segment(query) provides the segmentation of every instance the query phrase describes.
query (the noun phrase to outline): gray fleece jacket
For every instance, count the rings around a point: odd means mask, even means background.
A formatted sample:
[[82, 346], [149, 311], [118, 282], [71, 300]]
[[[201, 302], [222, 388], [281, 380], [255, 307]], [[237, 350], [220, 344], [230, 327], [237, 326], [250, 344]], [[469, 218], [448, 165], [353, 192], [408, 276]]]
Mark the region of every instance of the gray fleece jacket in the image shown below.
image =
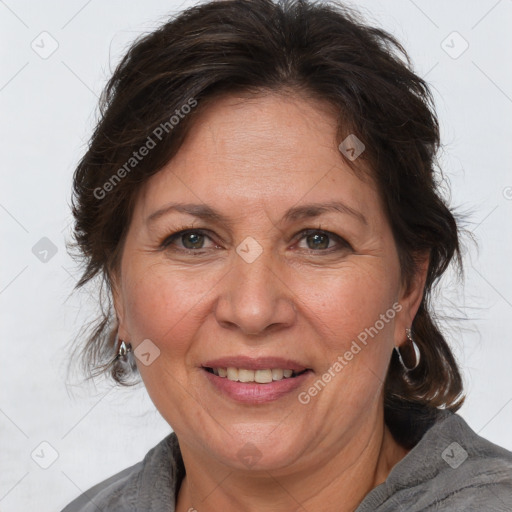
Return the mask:
[[[369, 492], [354, 512], [432, 512], [437, 511], [464, 512], [512, 512], [512, 453], [477, 435], [460, 416], [446, 411], [404, 458], [393, 467], [386, 481]], [[185, 472], [176, 434], [171, 433], [147, 453], [143, 460], [93, 487], [68, 505], [62, 512], [175, 512], [176, 497]]]

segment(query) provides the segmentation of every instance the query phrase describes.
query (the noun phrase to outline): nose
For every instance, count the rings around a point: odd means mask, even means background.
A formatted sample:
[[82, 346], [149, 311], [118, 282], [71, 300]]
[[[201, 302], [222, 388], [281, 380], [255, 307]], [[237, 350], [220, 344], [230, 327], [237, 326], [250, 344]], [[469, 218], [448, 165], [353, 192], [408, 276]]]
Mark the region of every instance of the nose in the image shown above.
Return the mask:
[[216, 318], [219, 324], [225, 328], [238, 330], [245, 335], [259, 335], [292, 326], [295, 321], [296, 315], [296, 308], [294, 304], [294, 296], [278, 263], [273, 262], [271, 255], [266, 256], [264, 251], [255, 261], [248, 263], [236, 255], [232, 268], [219, 284], [221, 288], [215, 311]]

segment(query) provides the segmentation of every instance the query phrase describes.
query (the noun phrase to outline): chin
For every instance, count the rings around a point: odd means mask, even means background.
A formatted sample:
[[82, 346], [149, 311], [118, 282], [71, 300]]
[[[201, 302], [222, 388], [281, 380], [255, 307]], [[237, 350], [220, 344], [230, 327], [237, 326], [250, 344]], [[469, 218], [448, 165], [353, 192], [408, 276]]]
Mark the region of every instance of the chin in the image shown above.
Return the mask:
[[[269, 425], [265, 424], [258, 428], [260, 426], [245, 426], [247, 431], [234, 433], [230, 436], [224, 432], [222, 436], [225, 440], [216, 447], [210, 443], [209, 449], [214, 451], [215, 458], [226, 465], [236, 470], [267, 471], [272, 471], [286, 468], [294, 464], [306, 448], [303, 432], [297, 432], [295, 436], [293, 432], [286, 433], [274, 431], [275, 436], [269, 433]], [[270, 431], [275, 429], [274, 425]]]

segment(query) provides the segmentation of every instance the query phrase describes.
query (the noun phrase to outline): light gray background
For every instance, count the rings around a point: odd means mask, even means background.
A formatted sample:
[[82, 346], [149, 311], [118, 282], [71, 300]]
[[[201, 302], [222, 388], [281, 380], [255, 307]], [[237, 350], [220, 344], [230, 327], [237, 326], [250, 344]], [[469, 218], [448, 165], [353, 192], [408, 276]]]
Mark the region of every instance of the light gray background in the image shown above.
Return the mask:
[[[33, 510], [56, 511], [93, 484], [142, 459], [145, 453], [170, 431], [142, 389], [121, 390], [100, 382], [96, 388], [65, 381], [68, 347], [78, 328], [94, 314], [94, 300], [86, 293], [70, 295], [78, 272], [64, 247], [71, 221], [69, 205], [72, 172], [85, 147], [94, 123], [98, 95], [117, 60], [136, 36], [157, 26], [170, 13], [193, 2], [84, 0], [35, 2], [8, 0], [0, 2], [1, 63], [0, 74], [1, 169], [0, 208], [1, 233], [0, 302], [2, 323], [0, 389], [0, 510], [5, 512]], [[512, 272], [510, 267], [512, 194], [512, 130], [510, 121], [512, 109], [512, 1], [423, 0], [369, 1], [356, 2], [379, 24], [397, 36], [409, 51], [419, 74], [427, 78], [434, 88], [445, 147], [441, 156], [443, 167], [452, 187], [452, 205], [471, 214], [469, 227], [479, 241], [479, 252], [469, 243], [464, 288], [448, 278], [438, 300], [446, 315], [467, 316], [467, 320], [448, 322], [450, 341], [463, 368], [468, 399], [461, 412], [473, 429], [492, 441], [512, 450], [510, 431], [512, 420], [512, 348], [509, 323], [512, 312]], [[43, 263], [31, 250], [45, 236], [55, 245], [58, 252]], [[58, 47], [52, 55], [46, 55], [56, 43]], [[48, 469], [41, 468], [58, 456]]]

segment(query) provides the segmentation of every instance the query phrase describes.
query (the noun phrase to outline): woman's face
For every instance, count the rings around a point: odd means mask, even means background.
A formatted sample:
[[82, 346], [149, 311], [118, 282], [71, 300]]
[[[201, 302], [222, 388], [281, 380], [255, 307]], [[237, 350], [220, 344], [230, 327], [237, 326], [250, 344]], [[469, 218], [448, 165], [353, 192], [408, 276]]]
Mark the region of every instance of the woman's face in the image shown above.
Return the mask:
[[[251, 98], [226, 98], [209, 107], [198, 120], [176, 157], [145, 184], [138, 198], [126, 240], [114, 297], [120, 324], [119, 336], [132, 344], [142, 378], [156, 407], [176, 432], [182, 448], [234, 468], [283, 469], [320, 462], [366, 438], [382, 420], [383, 384], [393, 346], [403, 343], [421, 298], [422, 282], [406, 292], [402, 287], [397, 249], [373, 181], [360, 179], [350, 170], [338, 148], [335, 119], [320, 105], [308, 100], [270, 95]], [[261, 382], [236, 382], [236, 378]], [[293, 370], [300, 375], [285, 378]], [[187, 233], [170, 237], [185, 229]]]

